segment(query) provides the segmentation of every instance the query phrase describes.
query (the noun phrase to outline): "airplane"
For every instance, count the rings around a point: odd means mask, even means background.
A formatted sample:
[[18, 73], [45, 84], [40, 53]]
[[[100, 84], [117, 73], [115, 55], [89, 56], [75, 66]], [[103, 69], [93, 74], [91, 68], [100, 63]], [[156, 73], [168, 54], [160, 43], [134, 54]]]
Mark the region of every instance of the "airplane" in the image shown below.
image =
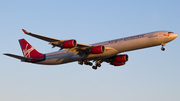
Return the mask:
[[[18, 59], [19, 59], [23, 62], [33, 63], [37, 64], [52, 65], [63, 64], [78, 61], [78, 64], [83, 65], [83, 64], [92, 66], [92, 68], [96, 70], [99, 66], [100, 68], [102, 62], [106, 62], [114, 66], [120, 66], [125, 65], [129, 58], [130, 57], [126, 54], [121, 54], [128, 51], [130, 51], [145, 48], [161, 45], [161, 50], [163, 51], [165, 50], [164, 46], [169, 42], [175, 39], [178, 35], [171, 31], [158, 31], [137, 35], [123, 38], [102, 42], [88, 45], [86, 44], [76, 43], [78, 42], [74, 39], [66, 40], [57, 39], [44, 36], [32, 33], [22, 29], [22, 31], [26, 34], [31, 36], [49, 42], [53, 47], [51, 48], [58, 47], [60, 48], [60, 50], [55, 52], [44, 54], [39, 52], [30, 44], [24, 39], [20, 39], [19, 42], [24, 56], [20, 56], [12, 54], [7, 53], [3, 55], [5, 55]], [[94, 66], [93, 64], [94, 61]]]

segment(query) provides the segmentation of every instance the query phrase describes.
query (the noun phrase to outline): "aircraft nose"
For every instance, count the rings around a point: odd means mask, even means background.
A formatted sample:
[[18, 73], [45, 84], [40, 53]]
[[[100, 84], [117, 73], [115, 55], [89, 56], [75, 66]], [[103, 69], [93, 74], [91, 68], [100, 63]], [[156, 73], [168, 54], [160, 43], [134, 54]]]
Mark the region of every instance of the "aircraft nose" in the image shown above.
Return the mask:
[[178, 35], [174, 33], [173, 36], [175, 39]]

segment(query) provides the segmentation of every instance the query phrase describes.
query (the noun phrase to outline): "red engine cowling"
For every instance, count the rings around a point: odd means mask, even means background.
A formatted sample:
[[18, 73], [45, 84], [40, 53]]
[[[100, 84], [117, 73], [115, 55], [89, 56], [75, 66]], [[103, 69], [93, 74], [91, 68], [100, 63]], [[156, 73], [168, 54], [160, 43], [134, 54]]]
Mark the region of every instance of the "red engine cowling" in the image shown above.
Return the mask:
[[91, 48], [90, 51], [92, 54], [99, 54], [104, 52], [105, 48], [105, 47], [101, 45], [102, 46], [96, 46]]
[[128, 62], [128, 55], [124, 54], [125, 55], [119, 55], [115, 56], [110, 64], [116, 66], [126, 65], [125, 64], [127, 60]]
[[118, 66], [125, 65], [126, 62], [118, 62], [114, 61], [110, 63], [112, 64], [110, 65]]
[[117, 55], [114, 59], [114, 61], [119, 62], [124, 62], [128, 61], [128, 55], [124, 54], [125, 55]]
[[73, 40], [69, 40], [62, 42], [62, 47], [65, 48], [72, 48], [76, 46], [77, 46], [77, 44], [76, 40], [72, 39]]

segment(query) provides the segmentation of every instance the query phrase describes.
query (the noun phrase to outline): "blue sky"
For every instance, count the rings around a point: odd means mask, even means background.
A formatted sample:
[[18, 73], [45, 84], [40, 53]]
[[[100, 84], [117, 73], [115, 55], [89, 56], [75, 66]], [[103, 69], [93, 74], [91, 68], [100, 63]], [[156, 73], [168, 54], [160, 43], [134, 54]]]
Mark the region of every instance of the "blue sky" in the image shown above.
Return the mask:
[[59, 50], [56, 48], [52, 49], [48, 43], [38, 39], [26, 35], [21, 31], [22, 27], [28, 31], [43, 35], [60, 39], [76, 39], [80, 43], [88, 44], [125, 37], [138, 34], [161, 30], [170, 30], [180, 35], [179, 25], [180, 27], [180, 13], [179, 0], [127, 0], [90, 0], [92, 1], [79, 0], [75, 1], [71, 0], [19, 0], [3, 0], [0, 4], [0, 32], [1, 30], [0, 39], [1, 47], [0, 51], [1, 55], [0, 60], [0, 101], [71, 101], [140, 101], [180, 101], [180, 74], [179, 45], [180, 41], [178, 36], [175, 40], [165, 45], [166, 51], [163, 52], [160, 50], [161, 46], [127, 52], [129, 56], [129, 60], [124, 66], [118, 67], [114, 67], [106, 63], [103, 63], [101, 68], [95, 71], [90, 67], [85, 65], [81, 66], [77, 62], [61, 65], [49, 66], [24, 63], [12, 58], [2, 55], [4, 53], [11, 53], [19, 55], [23, 55], [19, 45], [18, 39], [25, 38], [30, 43], [39, 51], [43, 53], [47, 53]]

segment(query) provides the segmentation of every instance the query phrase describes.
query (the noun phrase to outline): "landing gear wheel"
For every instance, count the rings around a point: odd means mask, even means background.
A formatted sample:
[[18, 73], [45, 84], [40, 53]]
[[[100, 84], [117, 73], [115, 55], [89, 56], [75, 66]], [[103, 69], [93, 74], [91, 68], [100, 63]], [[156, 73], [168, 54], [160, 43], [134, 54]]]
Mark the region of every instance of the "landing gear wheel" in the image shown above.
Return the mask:
[[83, 63], [86, 65], [88, 65], [88, 62], [86, 61]]
[[165, 50], [164, 46], [167, 45], [165, 43], [161, 43], [162, 47], [161, 48], [162, 51], [166, 51]]
[[101, 64], [96, 64], [97, 67], [101, 67]]
[[96, 70], [97, 68], [97, 66], [91, 66], [93, 67], [91, 68]]
[[83, 65], [83, 62], [82, 61], [78, 61], [78, 64]]
[[165, 51], [165, 48], [163, 47], [160, 49], [163, 51]]
[[89, 65], [92, 66], [94, 64], [90, 62]]

